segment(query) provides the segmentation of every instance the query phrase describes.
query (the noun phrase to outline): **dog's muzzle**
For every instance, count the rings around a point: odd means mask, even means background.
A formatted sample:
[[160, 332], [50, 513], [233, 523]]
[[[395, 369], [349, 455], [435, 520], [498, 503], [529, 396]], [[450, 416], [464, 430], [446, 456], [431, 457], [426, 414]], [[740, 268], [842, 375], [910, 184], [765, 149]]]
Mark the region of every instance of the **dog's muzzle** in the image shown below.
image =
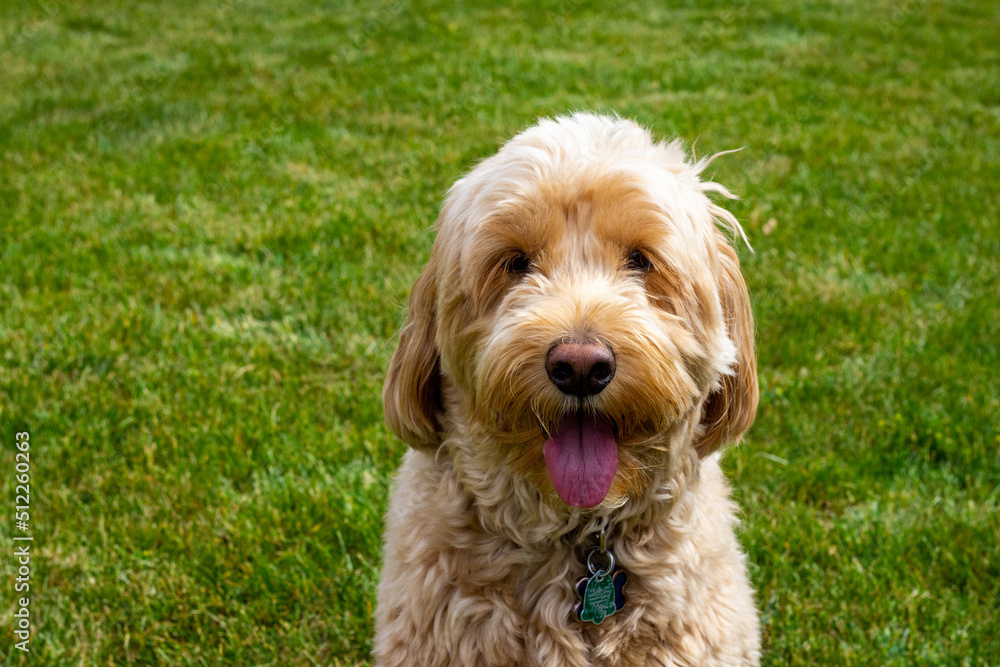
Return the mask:
[[[617, 444], [612, 423], [602, 415], [584, 411], [582, 407], [563, 416], [559, 422], [553, 425], [544, 446], [544, 454], [547, 468], [554, 486], [561, 499], [569, 505], [579, 507], [593, 507], [601, 503], [607, 495], [618, 468]], [[616, 363], [612, 350], [602, 342], [570, 340], [558, 343], [551, 348], [547, 354], [545, 367], [550, 381], [564, 394], [581, 399], [598, 394], [607, 387], [615, 375]]]

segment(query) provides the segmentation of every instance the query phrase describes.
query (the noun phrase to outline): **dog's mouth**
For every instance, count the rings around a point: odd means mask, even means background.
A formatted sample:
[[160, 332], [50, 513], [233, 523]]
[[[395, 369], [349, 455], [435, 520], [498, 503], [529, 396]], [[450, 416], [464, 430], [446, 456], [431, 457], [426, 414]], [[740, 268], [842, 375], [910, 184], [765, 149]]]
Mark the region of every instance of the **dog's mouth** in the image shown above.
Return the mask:
[[586, 508], [598, 506], [607, 496], [618, 469], [618, 448], [612, 423], [607, 418], [580, 410], [563, 417], [544, 444], [544, 456], [548, 472], [558, 495], [568, 505]]

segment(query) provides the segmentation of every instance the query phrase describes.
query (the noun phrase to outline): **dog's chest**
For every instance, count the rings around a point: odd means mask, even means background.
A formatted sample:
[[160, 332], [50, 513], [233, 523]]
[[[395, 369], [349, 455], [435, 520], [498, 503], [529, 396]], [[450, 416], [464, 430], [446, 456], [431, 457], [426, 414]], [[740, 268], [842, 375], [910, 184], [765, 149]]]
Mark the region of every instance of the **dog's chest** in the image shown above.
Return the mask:
[[580, 601], [576, 592], [580, 578], [587, 572], [586, 565], [580, 562], [569, 549], [558, 558], [535, 562], [517, 569], [506, 582], [497, 582], [493, 594], [501, 596], [514, 605], [510, 612], [518, 619], [517, 631], [508, 637], [510, 654], [525, 656], [523, 664], [540, 665], [596, 665], [615, 667], [644, 664], [655, 641], [653, 629], [643, 619], [643, 609], [648, 596], [646, 583], [634, 575], [628, 585], [635, 590], [626, 589], [634, 599], [627, 597], [624, 607], [596, 623], [586, 620], [581, 621], [575, 611]]

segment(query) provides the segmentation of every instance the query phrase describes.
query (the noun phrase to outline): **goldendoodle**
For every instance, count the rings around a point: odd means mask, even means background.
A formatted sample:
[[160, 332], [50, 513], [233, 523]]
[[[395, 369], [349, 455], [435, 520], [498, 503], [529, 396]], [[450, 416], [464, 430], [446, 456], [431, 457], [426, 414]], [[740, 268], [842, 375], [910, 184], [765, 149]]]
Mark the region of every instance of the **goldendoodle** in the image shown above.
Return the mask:
[[758, 617], [735, 530], [738, 515], [714, 452], [740, 438], [754, 420], [758, 399], [753, 320], [739, 260], [728, 238], [745, 238], [736, 218], [708, 195], [731, 196], [723, 186], [700, 178], [708, 160], [692, 161], [678, 141], [657, 143], [646, 130], [629, 120], [579, 113], [540, 122], [516, 136], [452, 187], [441, 210], [432, 256], [411, 292], [408, 319], [391, 362], [382, 398], [389, 425], [410, 447], [399, 472], [386, 520], [386, 546], [376, 614], [375, 657], [380, 665], [668, 665], [757, 665], [760, 651]]

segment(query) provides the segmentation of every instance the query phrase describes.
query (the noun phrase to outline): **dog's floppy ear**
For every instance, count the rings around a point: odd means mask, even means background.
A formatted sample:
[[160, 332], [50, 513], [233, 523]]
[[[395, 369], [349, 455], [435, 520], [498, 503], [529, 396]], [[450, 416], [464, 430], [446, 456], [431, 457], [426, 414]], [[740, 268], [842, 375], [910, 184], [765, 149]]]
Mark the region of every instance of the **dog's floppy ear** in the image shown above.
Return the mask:
[[759, 399], [759, 393], [754, 342], [754, 326], [747, 288], [741, 273], [738, 256], [720, 231], [716, 230], [719, 249], [720, 273], [720, 295], [727, 332], [737, 349], [737, 358], [732, 368], [732, 374], [723, 376], [720, 387], [708, 397], [702, 413], [701, 434], [694, 444], [700, 456], [706, 456], [725, 444], [739, 440], [754, 421]]
[[383, 404], [387, 423], [400, 439], [417, 449], [435, 449], [440, 443], [440, 427], [438, 416], [441, 407], [440, 386], [440, 361], [436, 343], [436, 308], [437, 294], [435, 262], [433, 256], [413, 287], [410, 297], [407, 321], [399, 336], [399, 343], [391, 360], [383, 391]]

